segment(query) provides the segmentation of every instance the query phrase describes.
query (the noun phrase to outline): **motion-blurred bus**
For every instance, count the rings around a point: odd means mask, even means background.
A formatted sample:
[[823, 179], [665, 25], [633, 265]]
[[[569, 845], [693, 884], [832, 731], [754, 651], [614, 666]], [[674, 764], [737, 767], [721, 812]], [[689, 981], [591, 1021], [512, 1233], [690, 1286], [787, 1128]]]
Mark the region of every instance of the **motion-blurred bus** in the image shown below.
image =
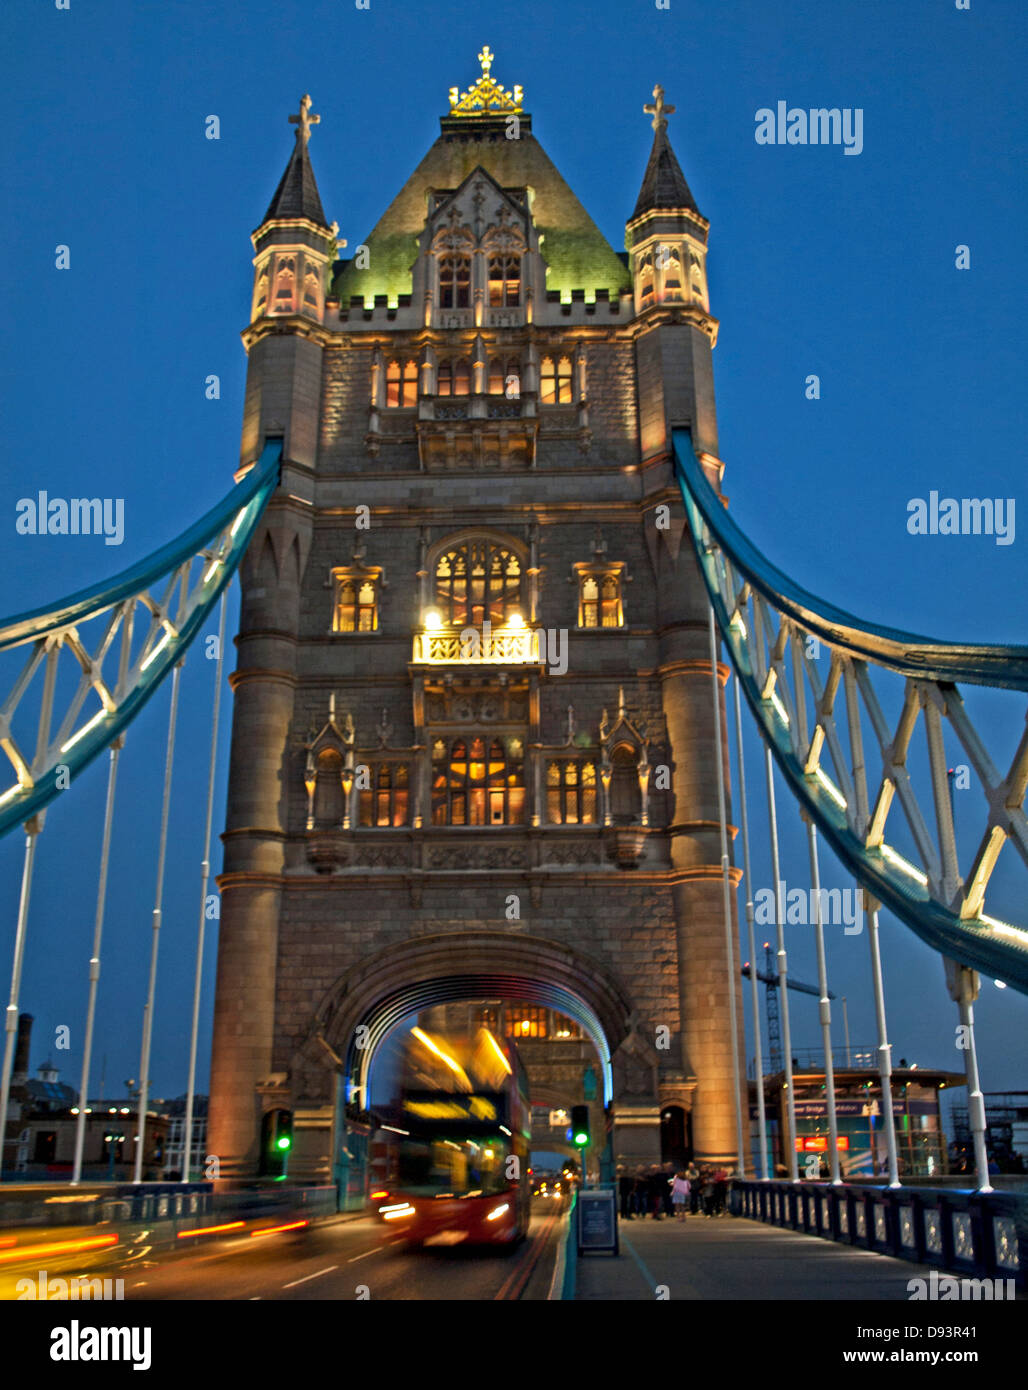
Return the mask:
[[416, 1246], [492, 1245], [509, 1249], [527, 1234], [531, 1202], [530, 1167], [531, 1112], [525, 1072], [512, 1038], [501, 1042], [487, 1029], [481, 1028], [472, 1040], [447, 1038], [412, 1028], [408, 1037], [395, 1104], [376, 1107], [376, 1174], [370, 1196], [381, 1220]]

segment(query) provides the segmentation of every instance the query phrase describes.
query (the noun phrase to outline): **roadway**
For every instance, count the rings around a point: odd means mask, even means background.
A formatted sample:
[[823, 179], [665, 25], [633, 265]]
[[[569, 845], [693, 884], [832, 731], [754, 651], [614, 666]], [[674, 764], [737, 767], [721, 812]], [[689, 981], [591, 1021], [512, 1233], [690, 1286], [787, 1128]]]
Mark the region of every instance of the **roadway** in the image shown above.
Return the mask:
[[[212, 1301], [399, 1300], [546, 1300], [549, 1294], [565, 1202], [536, 1198], [528, 1238], [512, 1251], [463, 1251], [453, 1247], [408, 1251], [401, 1237], [375, 1218], [329, 1220], [309, 1227], [257, 1237], [200, 1237], [204, 1243], [170, 1249], [147, 1245], [145, 1236], [101, 1250], [73, 1254], [50, 1253], [22, 1261], [0, 1263], [0, 1300], [19, 1298], [18, 1281], [46, 1271], [49, 1278], [123, 1279], [125, 1301], [193, 1300]], [[48, 1244], [90, 1233], [51, 1230], [31, 1233], [32, 1243]]]

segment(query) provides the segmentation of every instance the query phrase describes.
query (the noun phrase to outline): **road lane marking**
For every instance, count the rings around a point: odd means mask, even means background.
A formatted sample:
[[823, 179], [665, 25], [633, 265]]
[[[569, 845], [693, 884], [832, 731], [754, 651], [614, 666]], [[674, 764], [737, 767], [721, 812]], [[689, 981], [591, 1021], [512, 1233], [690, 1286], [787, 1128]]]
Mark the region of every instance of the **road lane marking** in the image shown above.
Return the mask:
[[369, 1255], [385, 1249], [389, 1245], [397, 1243], [395, 1242], [388, 1242], [347, 1260], [346, 1263], [352, 1263], [362, 1259]]
[[322, 1270], [283, 1285], [282, 1288], [291, 1288], [321, 1276], [338, 1268], [338, 1266], [334, 1265]]

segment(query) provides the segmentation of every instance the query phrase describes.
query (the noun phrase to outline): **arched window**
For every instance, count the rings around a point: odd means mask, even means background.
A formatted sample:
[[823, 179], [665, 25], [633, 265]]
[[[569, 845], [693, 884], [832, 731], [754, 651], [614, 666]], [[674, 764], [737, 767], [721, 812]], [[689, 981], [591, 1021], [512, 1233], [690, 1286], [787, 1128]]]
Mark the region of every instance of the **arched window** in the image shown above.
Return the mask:
[[652, 252], [648, 252], [641, 259], [639, 265], [640, 307], [644, 308], [653, 303], [654, 293], [654, 262]]
[[700, 259], [695, 252], [690, 252], [689, 257], [690, 273], [693, 283], [695, 289], [700, 290], [702, 286], [702, 279], [703, 273]]
[[471, 262], [469, 257], [450, 255], [440, 257], [439, 268], [440, 292], [440, 308], [469, 308], [470, 297]]
[[541, 1006], [516, 1004], [506, 1008], [506, 1024], [509, 1032], [517, 1038], [545, 1038], [548, 1033], [548, 1010]]
[[569, 759], [550, 761], [547, 768], [547, 821], [554, 824], [597, 824], [597, 779], [595, 763]]
[[343, 791], [341, 778], [342, 756], [336, 749], [326, 748], [318, 755], [316, 767], [316, 780], [314, 802], [314, 819], [316, 827], [331, 829], [340, 828], [343, 820]]
[[435, 605], [444, 623], [462, 627], [480, 627], [487, 618], [495, 625], [502, 625], [514, 610], [523, 613], [521, 601], [522, 569], [520, 559], [514, 551], [493, 540], [472, 538], [438, 556], [435, 571]]
[[554, 358], [544, 357], [541, 363], [540, 378], [542, 402], [552, 404], [572, 404], [572, 365], [569, 357], [561, 357], [555, 366]]
[[448, 396], [465, 396], [471, 393], [471, 374], [470, 363], [466, 358], [457, 360], [446, 360], [440, 363], [437, 374], [437, 395], [441, 397]]
[[662, 247], [663, 256], [661, 260], [662, 276], [662, 299], [673, 300], [679, 300], [683, 298], [680, 254], [677, 247]]
[[287, 257], [279, 260], [275, 275], [275, 289], [273, 305], [273, 312], [288, 313], [293, 311], [294, 302], [295, 262], [293, 258]]
[[320, 312], [320, 292], [321, 288], [317, 274], [312, 267], [308, 267], [304, 280], [304, 307], [311, 307]]
[[433, 745], [432, 793], [432, 821], [433, 825], [472, 826], [523, 824], [525, 810], [525, 790], [523, 766], [523, 747], [519, 740], [510, 740], [505, 748], [503, 740], [496, 738], [489, 741], [480, 736], [458, 739], [448, 748], [441, 739]]
[[518, 255], [497, 254], [488, 258], [489, 303], [491, 307], [509, 307], [518, 306], [520, 302], [521, 259]]
[[505, 362], [501, 359], [495, 358], [489, 362], [488, 391], [490, 395], [504, 395], [511, 399], [518, 399], [520, 395], [520, 362], [516, 359], [510, 359]]
[[580, 579], [579, 626], [585, 628], [604, 628], [619, 627], [623, 625], [620, 577], [613, 573], [582, 573]]
[[637, 760], [634, 750], [626, 745], [622, 745], [615, 749], [611, 759], [612, 773], [610, 794], [612, 819], [616, 825], [635, 824], [641, 817], [641, 791], [639, 786]]
[[269, 278], [269, 266], [266, 264], [259, 273], [257, 280], [255, 308], [254, 317], [258, 316], [263, 310], [267, 301]]
[[339, 632], [372, 632], [377, 630], [377, 613], [376, 584], [374, 578], [361, 578], [345, 575], [337, 578], [337, 588], [333, 630]]
[[369, 768], [370, 786], [359, 791], [359, 825], [366, 827], [396, 827], [407, 825], [409, 797], [409, 768], [407, 764], [385, 762]]
[[388, 363], [386, 375], [386, 407], [405, 407], [414, 406], [417, 401], [417, 387], [418, 371], [416, 362], [411, 359], [402, 364], [394, 359]]

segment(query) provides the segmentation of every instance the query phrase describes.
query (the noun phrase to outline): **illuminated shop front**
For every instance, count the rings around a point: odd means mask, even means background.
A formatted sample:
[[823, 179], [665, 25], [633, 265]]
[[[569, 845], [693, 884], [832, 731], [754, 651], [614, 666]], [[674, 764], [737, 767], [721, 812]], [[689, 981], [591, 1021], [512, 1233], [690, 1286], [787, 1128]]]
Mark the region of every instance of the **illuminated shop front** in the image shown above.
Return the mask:
[[[897, 1066], [891, 1077], [900, 1176], [931, 1178], [948, 1174], [947, 1139], [942, 1127], [939, 1094], [945, 1089], [965, 1085], [963, 1074], [913, 1067]], [[835, 1083], [840, 1172], [844, 1179], [881, 1177], [887, 1173], [887, 1155], [881, 1085], [876, 1067], [836, 1068]], [[828, 1173], [830, 1142], [827, 1097], [823, 1071], [805, 1069], [794, 1071], [796, 1134], [795, 1142], [801, 1178], [812, 1169], [811, 1157], [820, 1156], [817, 1177]], [[788, 1164], [782, 1150], [782, 1138], [787, 1132], [784, 1073], [765, 1078], [765, 1103], [776, 1177], [785, 1175]], [[750, 1109], [753, 1153], [759, 1152], [755, 1087], [750, 1083]]]

